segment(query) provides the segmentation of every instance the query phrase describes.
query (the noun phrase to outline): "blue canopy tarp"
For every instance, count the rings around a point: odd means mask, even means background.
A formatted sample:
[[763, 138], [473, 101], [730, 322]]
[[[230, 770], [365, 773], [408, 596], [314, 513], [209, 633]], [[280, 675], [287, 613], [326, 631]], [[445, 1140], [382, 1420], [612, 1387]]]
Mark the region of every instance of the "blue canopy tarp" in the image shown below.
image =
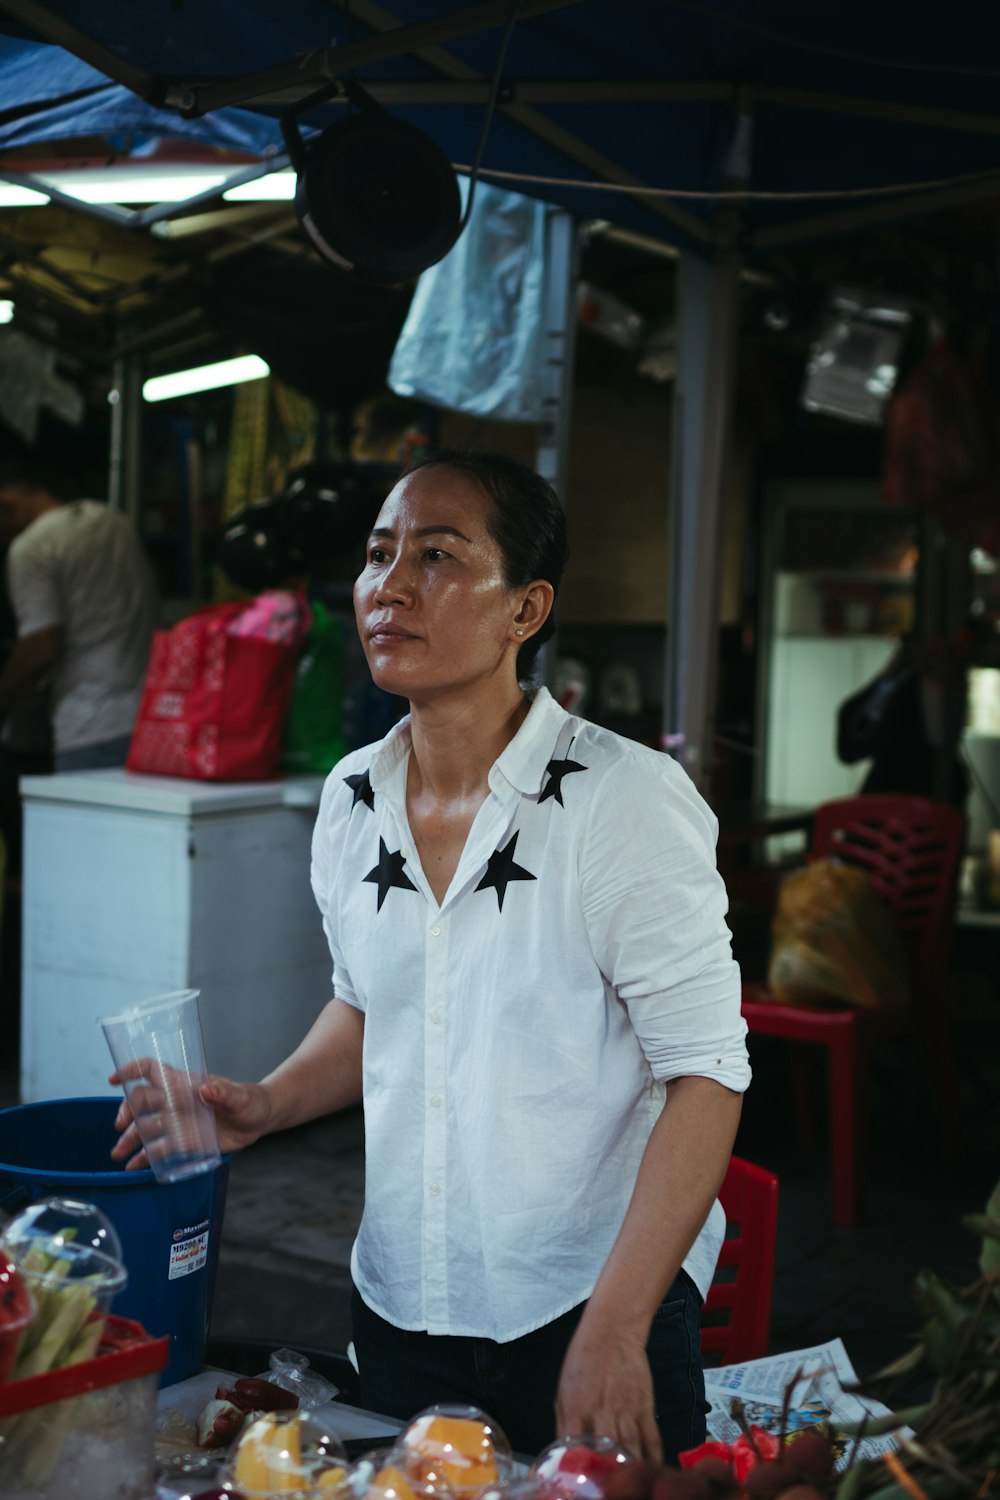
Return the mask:
[[[503, 69], [504, 87], [483, 164], [510, 186], [572, 209], [696, 246], [709, 246], [715, 235], [720, 192], [735, 185], [751, 194], [831, 194], [827, 197], [743, 197], [740, 238], [750, 248], [826, 232], [845, 214], [848, 223], [995, 191], [1000, 177], [1000, 13], [973, 0], [905, 12], [853, 1], [799, 6], [767, 0], [750, 10], [738, 0], [523, 0]], [[0, 0], [0, 28], [52, 44], [38, 52], [35, 80], [23, 73], [18, 98], [52, 99], [52, 120], [43, 109], [21, 119], [17, 136], [0, 136], [5, 147], [55, 127], [143, 130], [142, 113], [120, 93], [90, 96], [78, 119], [61, 103], [67, 80], [52, 61], [62, 50], [84, 58], [155, 111], [146, 124], [159, 130], [166, 112], [178, 132], [245, 130], [253, 139], [255, 115], [266, 129], [290, 104], [346, 68], [398, 115], [424, 128], [457, 164], [472, 161], [509, 0], [481, 0], [473, 6], [435, 0], [395, 0], [387, 7], [364, 0], [239, 0], [144, 0], [50, 0]], [[343, 106], [332, 104], [309, 114], [309, 124], [323, 124]], [[6, 88], [9, 53], [0, 55]]]

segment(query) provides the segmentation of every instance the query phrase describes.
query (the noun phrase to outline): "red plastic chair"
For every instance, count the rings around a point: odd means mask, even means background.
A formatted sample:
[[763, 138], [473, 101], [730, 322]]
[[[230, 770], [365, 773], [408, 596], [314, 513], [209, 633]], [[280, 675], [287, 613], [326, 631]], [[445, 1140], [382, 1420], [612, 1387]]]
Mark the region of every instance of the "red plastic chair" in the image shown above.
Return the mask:
[[[742, 1010], [751, 1033], [826, 1046], [829, 1062], [834, 1223], [854, 1226], [863, 1215], [867, 1158], [868, 1092], [868, 1051], [877, 1037], [912, 1032], [922, 1044], [927, 1057], [931, 1091], [951, 1163], [956, 1169], [960, 1153], [957, 1073], [945, 1002], [946, 982], [952, 940], [959, 868], [966, 820], [957, 808], [927, 799], [893, 794], [870, 794], [828, 802], [817, 809], [808, 859], [834, 856], [864, 869], [894, 916], [910, 962], [913, 1006], [907, 1015], [849, 1009], [813, 1009], [776, 1002], [764, 986], [744, 986]], [[810, 1083], [800, 1067], [796, 1079], [796, 1110], [801, 1136], [809, 1135]]]
[[734, 1156], [731, 1160], [719, 1196], [727, 1218], [727, 1231], [713, 1281], [704, 1305], [700, 1341], [702, 1356], [713, 1356], [712, 1363], [731, 1364], [764, 1356], [768, 1351], [771, 1311], [779, 1184], [776, 1176], [759, 1166]]

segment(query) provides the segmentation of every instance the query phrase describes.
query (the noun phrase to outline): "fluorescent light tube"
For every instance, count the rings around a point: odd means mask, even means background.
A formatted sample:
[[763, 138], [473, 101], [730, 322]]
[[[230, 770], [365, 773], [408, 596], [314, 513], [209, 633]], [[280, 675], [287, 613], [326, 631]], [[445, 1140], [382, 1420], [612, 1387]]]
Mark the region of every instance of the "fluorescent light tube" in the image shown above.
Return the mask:
[[50, 201], [48, 196], [40, 192], [9, 182], [0, 182], [0, 208], [43, 206]]
[[110, 204], [179, 202], [225, 183], [228, 173], [214, 169], [180, 168], [168, 172], [131, 170], [127, 168], [106, 168], [101, 169], [39, 173], [37, 179], [83, 202], [94, 204]]
[[[171, 167], [148, 166], [141, 168], [118, 166], [69, 169], [38, 173], [34, 180], [87, 204], [139, 205], [181, 202], [217, 188], [227, 200], [239, 202], [273, 202], [294, 200], [297, 175], [290, 169], [277, 170], [223, 191], [227, 182], [246, 168], [236, 172], [199, 164], [178, 164]], [[13, 182], [0, 182], [0, 208], [41, 205], [50, 201], [45, 192]]]
[[174, 373], [150, 378], [143, 385], [143, 396], [145, 400], [153, 402], [266, 377], [271, 371], [264, 360], [255, 355], [248, 355]]
[[297, 180], [296, 173], [289, 168], [271, 173], [228, 190], [223, 195], [225, 200], [235, 202], [292, 201], [295, 196]]

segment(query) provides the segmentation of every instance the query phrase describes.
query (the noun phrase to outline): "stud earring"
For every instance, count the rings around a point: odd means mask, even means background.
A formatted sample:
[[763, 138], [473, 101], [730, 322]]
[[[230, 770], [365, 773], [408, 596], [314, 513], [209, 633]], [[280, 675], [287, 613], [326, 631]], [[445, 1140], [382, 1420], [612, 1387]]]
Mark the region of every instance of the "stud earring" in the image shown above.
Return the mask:
[[523, 628], [517, 628], [515, 633], [519, 637], [523, 636], [524, 632]]

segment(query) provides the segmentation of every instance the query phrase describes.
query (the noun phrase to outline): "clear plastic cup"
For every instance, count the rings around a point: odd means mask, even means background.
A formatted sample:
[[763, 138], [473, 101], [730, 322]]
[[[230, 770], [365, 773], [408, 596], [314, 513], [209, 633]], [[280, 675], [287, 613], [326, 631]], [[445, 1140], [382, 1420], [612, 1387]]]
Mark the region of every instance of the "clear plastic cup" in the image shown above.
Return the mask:
[[149, 999], [118, 1015], [100, 1020], [117, 1071], [123, 1075], [123, 1088], [156, 1181], [170, 1183], [217, 1167], [221, 1161], [214, 1115], [200, 1098], [199, 1089], [207, 1075], [198, 1005], [199, 990], [183, 990]]

